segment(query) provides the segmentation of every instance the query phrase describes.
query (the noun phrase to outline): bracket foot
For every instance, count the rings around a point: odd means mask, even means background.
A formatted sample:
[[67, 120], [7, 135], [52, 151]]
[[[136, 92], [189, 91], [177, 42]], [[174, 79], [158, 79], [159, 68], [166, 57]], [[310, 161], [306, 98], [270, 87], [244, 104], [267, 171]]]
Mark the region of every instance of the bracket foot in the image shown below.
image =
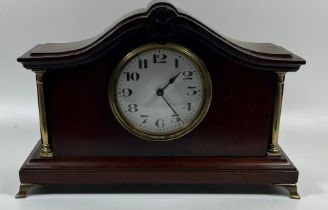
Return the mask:
[[275, 186], [279, 186], [284, 188], [289, 191], [289, 195], [291, 199], [300, 199], [300, 195], [298, 193], [297, 189], [297, 185], [295, 184], [274, 184]]
[[21, 183], [20, 186], [19, 191], [16, 195], [15, 198], [26, 198], [27, 194], [28, 191], [32, 188], [39, 185], [35, 184], [27, 183]]

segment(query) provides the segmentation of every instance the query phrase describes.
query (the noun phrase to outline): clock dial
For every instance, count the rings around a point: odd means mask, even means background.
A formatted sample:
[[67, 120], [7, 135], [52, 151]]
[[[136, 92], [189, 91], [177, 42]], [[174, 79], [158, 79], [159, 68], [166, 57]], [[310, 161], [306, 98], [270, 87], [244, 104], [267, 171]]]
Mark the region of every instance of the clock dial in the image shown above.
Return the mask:
[[185, 134], [195, 127], [204, 116], [208, 108], [211, 94], [211, 87], [209, 75], [204, 65], [197, 57], [188, 50], [180, 46], [170, 44], [165, 45], [148, 45], [137, 49], [131, 53], [124, 59], [116, 70], [111, 82], [110, 99], [113, 110], [120, 123], [131, 132], [145, 139], [158, 140], [168, 140], [176, 138]]

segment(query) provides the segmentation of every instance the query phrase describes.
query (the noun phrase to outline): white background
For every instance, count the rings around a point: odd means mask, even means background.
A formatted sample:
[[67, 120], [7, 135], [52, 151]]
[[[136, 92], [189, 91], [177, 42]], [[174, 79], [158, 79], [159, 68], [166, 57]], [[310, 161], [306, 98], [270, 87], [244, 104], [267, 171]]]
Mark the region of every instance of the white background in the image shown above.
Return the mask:
[[281, 45], [307, 60], [307, 65], [302, 67], [299, 72], [287, 74], [281, 123], [280, 144], [301, 172], [298, 185], [302, 200], [292, 200], [283, 195], [284, 191], [270, 190], [255, 190], [245, 194], [243, 189], [225, 190], [219, 193], [185, 194], [134, 194], [96, 193], [76, 194], [72, 193], [60, 194], [56, 193], [36, 195], [20, 200], [13, 199], [19, 185], [18, 170], [39, 137], [37, 102], [35, 80], [33, 73], [25, 69], [14, 60], [37, 43], [75, 41], [91, 37], [104, 30], [119, 18], [132, 10], [145, 7], [149, 1], [145, 0], [134, 1], [128, 0], [111, 1], [107, 0], [96, 0], [92, 1], [82, 0], [0, 0], [0, 176], [0, 209], [137, 209], [238, 209], [327, 209], [328, 199], [327, 153], [328, 107], [327, 93], [328, 61], [328, 3], [324, 0], [204, 0], [170, 0], [174, 5], [184, 10], [215, 30], [233, 38], [248, 41], [271, 42]]

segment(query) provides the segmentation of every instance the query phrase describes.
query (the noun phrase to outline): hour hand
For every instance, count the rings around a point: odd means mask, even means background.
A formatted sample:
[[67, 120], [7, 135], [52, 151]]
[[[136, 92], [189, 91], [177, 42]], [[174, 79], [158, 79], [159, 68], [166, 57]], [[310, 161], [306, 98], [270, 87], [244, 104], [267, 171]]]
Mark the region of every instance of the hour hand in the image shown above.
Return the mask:
[[178, 76], [182, 73], [180, 71], [178, 74], [169, 80], [169, 84], [173, 84]]
[[177, 74], [173, 77], [169, 79], [169, 82], [162, 88], [163, 92], [165, 88], [166, 89], [169, 85], [174, 83], [176, 79], [181, 73], [180, 71], [178, 74]]

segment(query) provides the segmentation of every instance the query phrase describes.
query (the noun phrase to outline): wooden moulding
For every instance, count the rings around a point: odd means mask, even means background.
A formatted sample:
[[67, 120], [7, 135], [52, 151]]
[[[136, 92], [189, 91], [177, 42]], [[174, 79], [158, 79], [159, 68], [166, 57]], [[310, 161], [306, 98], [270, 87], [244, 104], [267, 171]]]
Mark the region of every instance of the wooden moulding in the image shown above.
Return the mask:
[[31, 69], [35, 71], [40, 70], [53, 70], [66, 69], [75, 66], [90, 63], [107, 54], [114, 49], [120, 44], [127, 40], [132, 41], [130, 36], [140, 37], [138, 44], [148, 41], [163, 42], [172, 41], [180, 35], [187, 34], [195, 39], [202, 40], [209, 48], [213, 48], [219, 54], [244, 66], [248, 66], [255, 69], [269, 71], [297, 71], [301, 65], [305, 64], [305, 60], [280, 46], [269, 43], [254, 43], [238, 41], [227, 37], [212, 30], [194, 18], [180, 11], [171, 4], [164, 2], [152, 4], [145, 10], [139, 10], [128, 15], [112, 27], [106, 30], [102, 33], [89, 39], [76, 42], [66, 43], [55, 43], [39, 44], [21, 56], [17, 60], [23, 64], [25, 68]]
[[41, 147], [41, 143], [38, 143], [20, 170], [20, 178], [22, 183], [53, 184], [265, 184], [288, 183], [296, 183], [298, 178], [298, 171], [283, 152], [280, 157], [208, 157], [196, 157], [192, 158], [178, 157], [154, 157], [150, 158], [144, 157], [90, 157], [50, 158], [40, 157], [39, 152]]
[[[299, 198], [295, 184], [298, 179], [298, 171], [278, 145], [277, 141], [279, 126], [272, 130], [274, 138], [269, 137], [273, 122], [273, 113], [275, 101], [279, 103], [282, 96], [282, 85], [277, 88], [276, 74], [296, 71], [306, 62], [302, 58], [279, 46], [268, 43], [252, 43], [237, 41], [219, 34], [190, 16], [183, 13], [170, 4], [162, 2], [150, 5], [147, 9], [131, 14], [103, 33], [87, 40], [72, 43], [42, 44], [36, 46], [17, 59], [26, 68], [36, 72], [44, 72], [38, 86], [41, 92], [44, 119], [40, 120], [43, 125], [43, 148], [40, 140], [20, 169], [21, 190], [16, 197], [25, 197], [29, 188], [36, 185], [69, 184], [273, 184], [284, 187], [288, 190], [293, 198]], [[151, 42], [160, 43], [176, 43], [189, 49], [200, 57], [205, 63], [213, 81], [213, 94], [212, 107], [221, 107], [221, 110], [210, 109], [204, 121], [184, 141], [164, 145], [146, 144], [125, 131], [114, 118], [109, 108], [107, 90], [111, 72], [124, 55], [137, 47]], [[276, 106], [276, 123], [279, 120], [281, 106]], [[273, 156], [266, 155], [270, 142]], [[276, 94], [277, 90], [281, 90], [281, 94]]]

